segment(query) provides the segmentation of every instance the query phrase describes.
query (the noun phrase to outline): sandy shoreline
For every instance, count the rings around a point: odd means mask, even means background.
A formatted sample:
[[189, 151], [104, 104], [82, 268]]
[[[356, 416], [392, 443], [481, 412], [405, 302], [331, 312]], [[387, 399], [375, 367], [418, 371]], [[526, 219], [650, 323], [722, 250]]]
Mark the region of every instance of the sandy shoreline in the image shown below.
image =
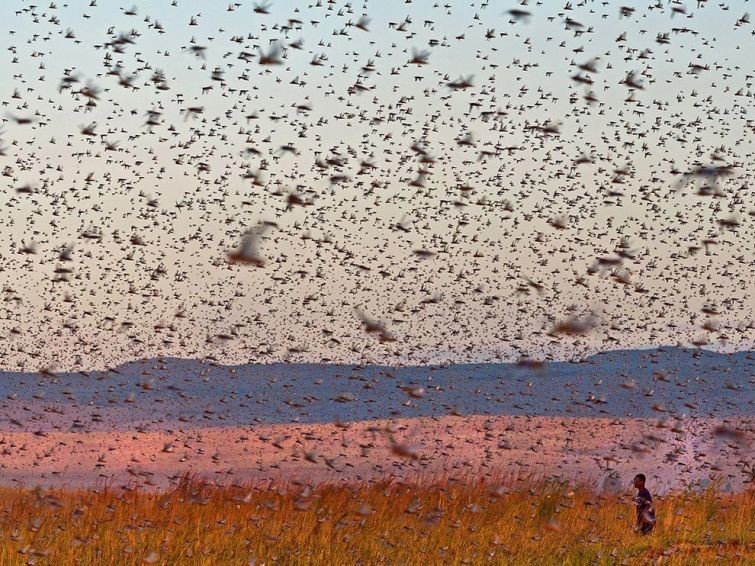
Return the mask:
[[652, 419], [576, 418], [503, 416], [476, 416], [363, 421], [345, 424], [281, 424], [250, 427], [178, 428], [156, 432], [118, 431], [30, 432], [0, 431], [0, 484], [7, 485], [64, 487], [127, 486], [162, 490], [183, 473], [190, 472], [220, 483], [255, 481], [366, 481], [384, 477], [407, 478], [436, 475], [486, 477], [501, 476], [508, 480], [555, 477], [596, 483], [595, 488], [626, 487], [633, 474], [642, 470], [657, 491], [682, 488], [687, 484], [719, 477], [726, 489], [742, 490], [751, 474], [753, 427], [750, 419], [663, 421]]

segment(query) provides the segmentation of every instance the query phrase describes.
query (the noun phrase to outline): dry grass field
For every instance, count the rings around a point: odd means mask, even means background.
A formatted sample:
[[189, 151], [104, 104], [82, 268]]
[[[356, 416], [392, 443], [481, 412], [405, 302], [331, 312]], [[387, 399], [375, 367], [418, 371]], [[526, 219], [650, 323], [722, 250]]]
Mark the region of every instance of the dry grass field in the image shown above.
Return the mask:
[[159, 492], [113, 488], [83, 491], [54, 489], [0, 488], [0, 564], [164, 564], [168, 565], [271, 564], [647, 564], [753, 563], [755, 559], [755, 491], [721, 495], [714, 487], [702, 492], [674, 492], [654, 498], [659, 520], [655, 532], [645, 537], [633, 533], [634, 509], [630, 493], [598, 494], [584, 487], [559, 483], [519, 484], [441, 479], [410, 482], [383, 481], [345, 485], [321, 484], [313, 487], [294, 483], [278, 484], [213, 485], [188, 476], [170, 490]]

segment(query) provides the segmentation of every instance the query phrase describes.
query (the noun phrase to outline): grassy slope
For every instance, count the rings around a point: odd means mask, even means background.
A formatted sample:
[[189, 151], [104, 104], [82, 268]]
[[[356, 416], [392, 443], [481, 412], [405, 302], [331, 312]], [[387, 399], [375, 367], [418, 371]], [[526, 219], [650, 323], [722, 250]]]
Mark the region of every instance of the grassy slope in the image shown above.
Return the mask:
[[346, 486], [322, 485], [312, 489], [302, 486], [211, 486], [188, 477], [171, 492], [157, 493], [104, 489], [97, 492], [0, 488], [0, 564], [174, 564], [376, 564], [472, 564], [485, 563], [528, 564], [643, 563], [661, 556], [663, 564], [701, 564], [723, 557], [726, 561], [755, 562], [755, 491], [723, 496], [712, 490], [702, 493], [677, 493], [655, 498], [659, 522], [655, 533], [644, 538], [632, 533], [634, 510], [629, 494], [599, 496], [585, 488], [554, 484], [504, 486], [446, 480], [415, 484], [385, 482]]

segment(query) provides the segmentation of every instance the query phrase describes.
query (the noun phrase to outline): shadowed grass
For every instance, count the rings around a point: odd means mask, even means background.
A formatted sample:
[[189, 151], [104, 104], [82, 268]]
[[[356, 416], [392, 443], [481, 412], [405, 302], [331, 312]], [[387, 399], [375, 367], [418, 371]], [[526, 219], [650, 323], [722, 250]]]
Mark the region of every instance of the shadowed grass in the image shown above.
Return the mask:
[[11, 488], [0, 489], [0, 564], [237, 564], [485, 564], [587, 564], [643, 563], [661, 557], [664, 564], [698, 564], [724, 558], [726, 562], [755, 560], [755, 492], [721, 495], [713, 489], [701, 492], [675, 493], [656, 498], [658, 524], [655, 533], [643, 538], [632, 531], [634, 512], [630, 494], [600, 495], [583, 486], [548, 481], [524, 486], [503, 483], [456, 481], [448, 477], [407, 483], [387, 480], [367, 484], [306, 486], [297, 484], [216, 486], [186, 475], [171, 491], [161, 493], [109, 488], [93, 491]]

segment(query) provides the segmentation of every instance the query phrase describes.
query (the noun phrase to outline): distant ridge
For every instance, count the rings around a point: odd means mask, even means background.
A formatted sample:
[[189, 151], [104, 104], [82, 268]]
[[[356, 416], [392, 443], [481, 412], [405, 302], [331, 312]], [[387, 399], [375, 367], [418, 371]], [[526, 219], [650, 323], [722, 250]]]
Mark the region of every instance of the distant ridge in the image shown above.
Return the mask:
[[597, 354], [578, 362], [545, 362], [541, 364], [488, 363], [398, 367], [379, 365], [284, 363], [227, 365], [191, 359], [159, 358], [127, 362], [111, 370], [52, 374], [0, 372], [1, 426], [6, 428], [13, 419], [41, 428], [149, 426], [174, 424], [212, 426], [262, 423], [325, 422], [465, 414], [665, 418], [691, 416], [721, 418], [754, 414], [755, 402], [755, 357], [751, 351], [728, 354], [672, 347], [643, 350], [619, 350]]

